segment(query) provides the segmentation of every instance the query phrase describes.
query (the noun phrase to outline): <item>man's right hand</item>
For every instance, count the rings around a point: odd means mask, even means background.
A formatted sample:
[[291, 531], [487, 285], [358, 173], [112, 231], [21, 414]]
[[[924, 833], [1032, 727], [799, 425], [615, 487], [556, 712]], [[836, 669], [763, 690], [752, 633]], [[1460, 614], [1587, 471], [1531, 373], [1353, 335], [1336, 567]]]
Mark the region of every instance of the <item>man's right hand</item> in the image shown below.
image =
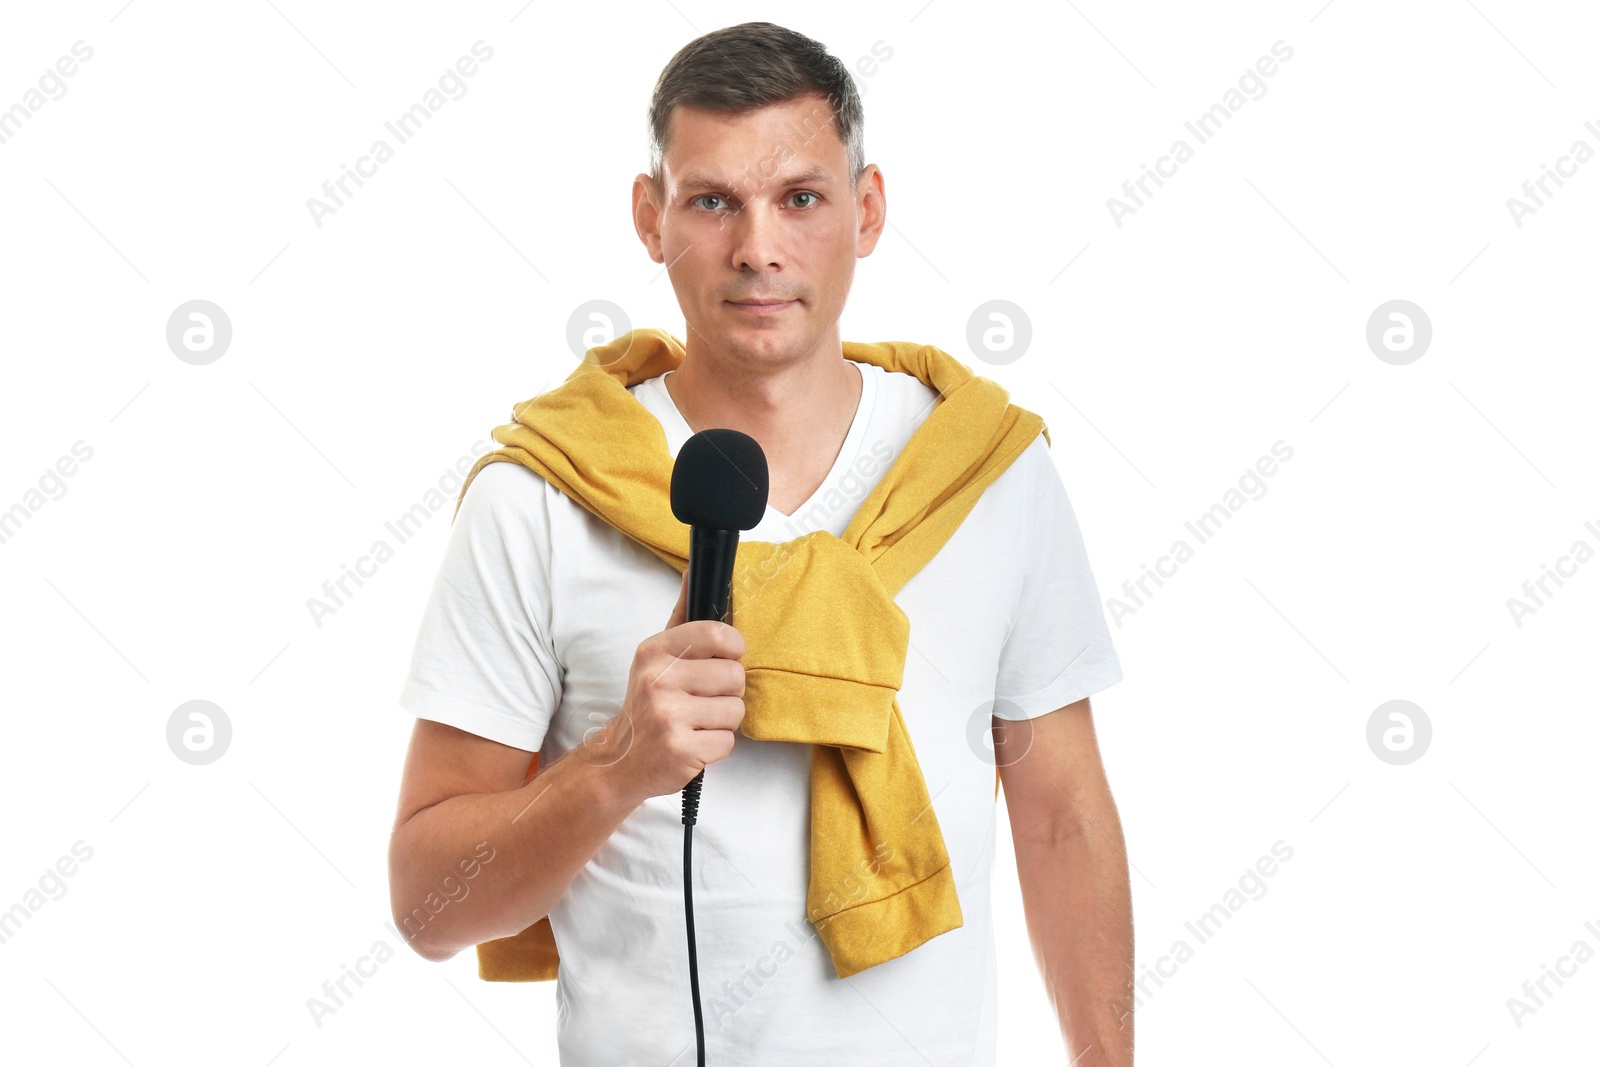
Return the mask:
[[740, 660], [745, 651], [745, 640], [733, 625], [713, 620], [685, 621], [688, 589], [685, 569], [677, 603], [664, 629], [637, 645], [621, 710], [606, 726], [599, 751], [622, 752], [612, 769], [621, 776], [621, 788], [642, 799], [681, 791], [705, 766], [729, 756], [744, 715], [745, 670]]

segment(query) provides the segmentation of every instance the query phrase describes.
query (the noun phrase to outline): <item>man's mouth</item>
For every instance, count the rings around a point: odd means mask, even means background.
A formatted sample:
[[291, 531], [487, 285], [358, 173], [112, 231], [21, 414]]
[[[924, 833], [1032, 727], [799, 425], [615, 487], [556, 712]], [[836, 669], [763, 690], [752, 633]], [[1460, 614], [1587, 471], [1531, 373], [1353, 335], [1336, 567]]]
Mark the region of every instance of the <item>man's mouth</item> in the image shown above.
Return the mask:
[[726, 301], [732, 306], [747, 313], [756, 314], [767, 314], [779, 312], [798, 302], [794, 300], [769, 302], [757, 301]]

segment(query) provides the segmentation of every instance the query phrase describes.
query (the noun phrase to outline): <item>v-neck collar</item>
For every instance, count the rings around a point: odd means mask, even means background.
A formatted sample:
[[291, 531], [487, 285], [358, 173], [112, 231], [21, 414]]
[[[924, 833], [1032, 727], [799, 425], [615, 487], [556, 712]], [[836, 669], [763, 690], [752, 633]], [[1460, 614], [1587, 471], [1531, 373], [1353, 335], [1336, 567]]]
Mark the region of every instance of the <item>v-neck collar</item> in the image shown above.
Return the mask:
[[[786, 515], [768, 503], [761, 529], [769, 522], [789, 522], [809, 509], [834, 487], [847, 468], [855, 462], [860, 448], [860, 441], [870, 423], [876, 400], [877, 384], [874, 368], [858, 360], [844, 360], [856, 367], [862, 378], [862, 389], [850, 428], [831, 469], [816, 490], [790, 514]], [[674, 371], [668, 371], [652, 380], [651, 385], [658, 390], [672, 423], [668, 436], [673, 456], [695, 431], [687, 422], [666, 387], [665, 378]]]

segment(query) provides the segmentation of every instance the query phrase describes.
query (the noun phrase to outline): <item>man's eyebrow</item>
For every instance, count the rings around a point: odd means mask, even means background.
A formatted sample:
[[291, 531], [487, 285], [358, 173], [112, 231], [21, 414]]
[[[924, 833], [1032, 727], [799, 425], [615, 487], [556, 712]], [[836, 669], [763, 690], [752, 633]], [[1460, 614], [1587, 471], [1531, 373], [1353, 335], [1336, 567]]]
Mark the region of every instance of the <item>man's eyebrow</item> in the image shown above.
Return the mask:
[[[780, 187], [785, 188], [800, 184], [832, 184], [834, 180], [827, 172], [819, 168], [813, 168], [797, 174], [772, 179], [771, 183]], [[706, 175], [691, 173], [678, 181], [678, 187], [683, 190], [700, 189], [726, 189], [738, 183], [725, 182]]]

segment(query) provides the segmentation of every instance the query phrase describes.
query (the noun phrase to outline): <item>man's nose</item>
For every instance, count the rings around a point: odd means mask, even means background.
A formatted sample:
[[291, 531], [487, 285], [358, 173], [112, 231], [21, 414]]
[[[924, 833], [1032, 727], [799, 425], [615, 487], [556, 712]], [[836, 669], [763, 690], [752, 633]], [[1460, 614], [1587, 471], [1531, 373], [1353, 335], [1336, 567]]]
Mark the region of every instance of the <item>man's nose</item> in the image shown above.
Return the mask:
[[782, 268], [781, 225], [776, 208], [758, 203], [746, 206], [732, 216], [729, 224], [733, 232], [732, 251], [732, 266], [736, 269], [748, 268], [759, 273], [771, 267]]

